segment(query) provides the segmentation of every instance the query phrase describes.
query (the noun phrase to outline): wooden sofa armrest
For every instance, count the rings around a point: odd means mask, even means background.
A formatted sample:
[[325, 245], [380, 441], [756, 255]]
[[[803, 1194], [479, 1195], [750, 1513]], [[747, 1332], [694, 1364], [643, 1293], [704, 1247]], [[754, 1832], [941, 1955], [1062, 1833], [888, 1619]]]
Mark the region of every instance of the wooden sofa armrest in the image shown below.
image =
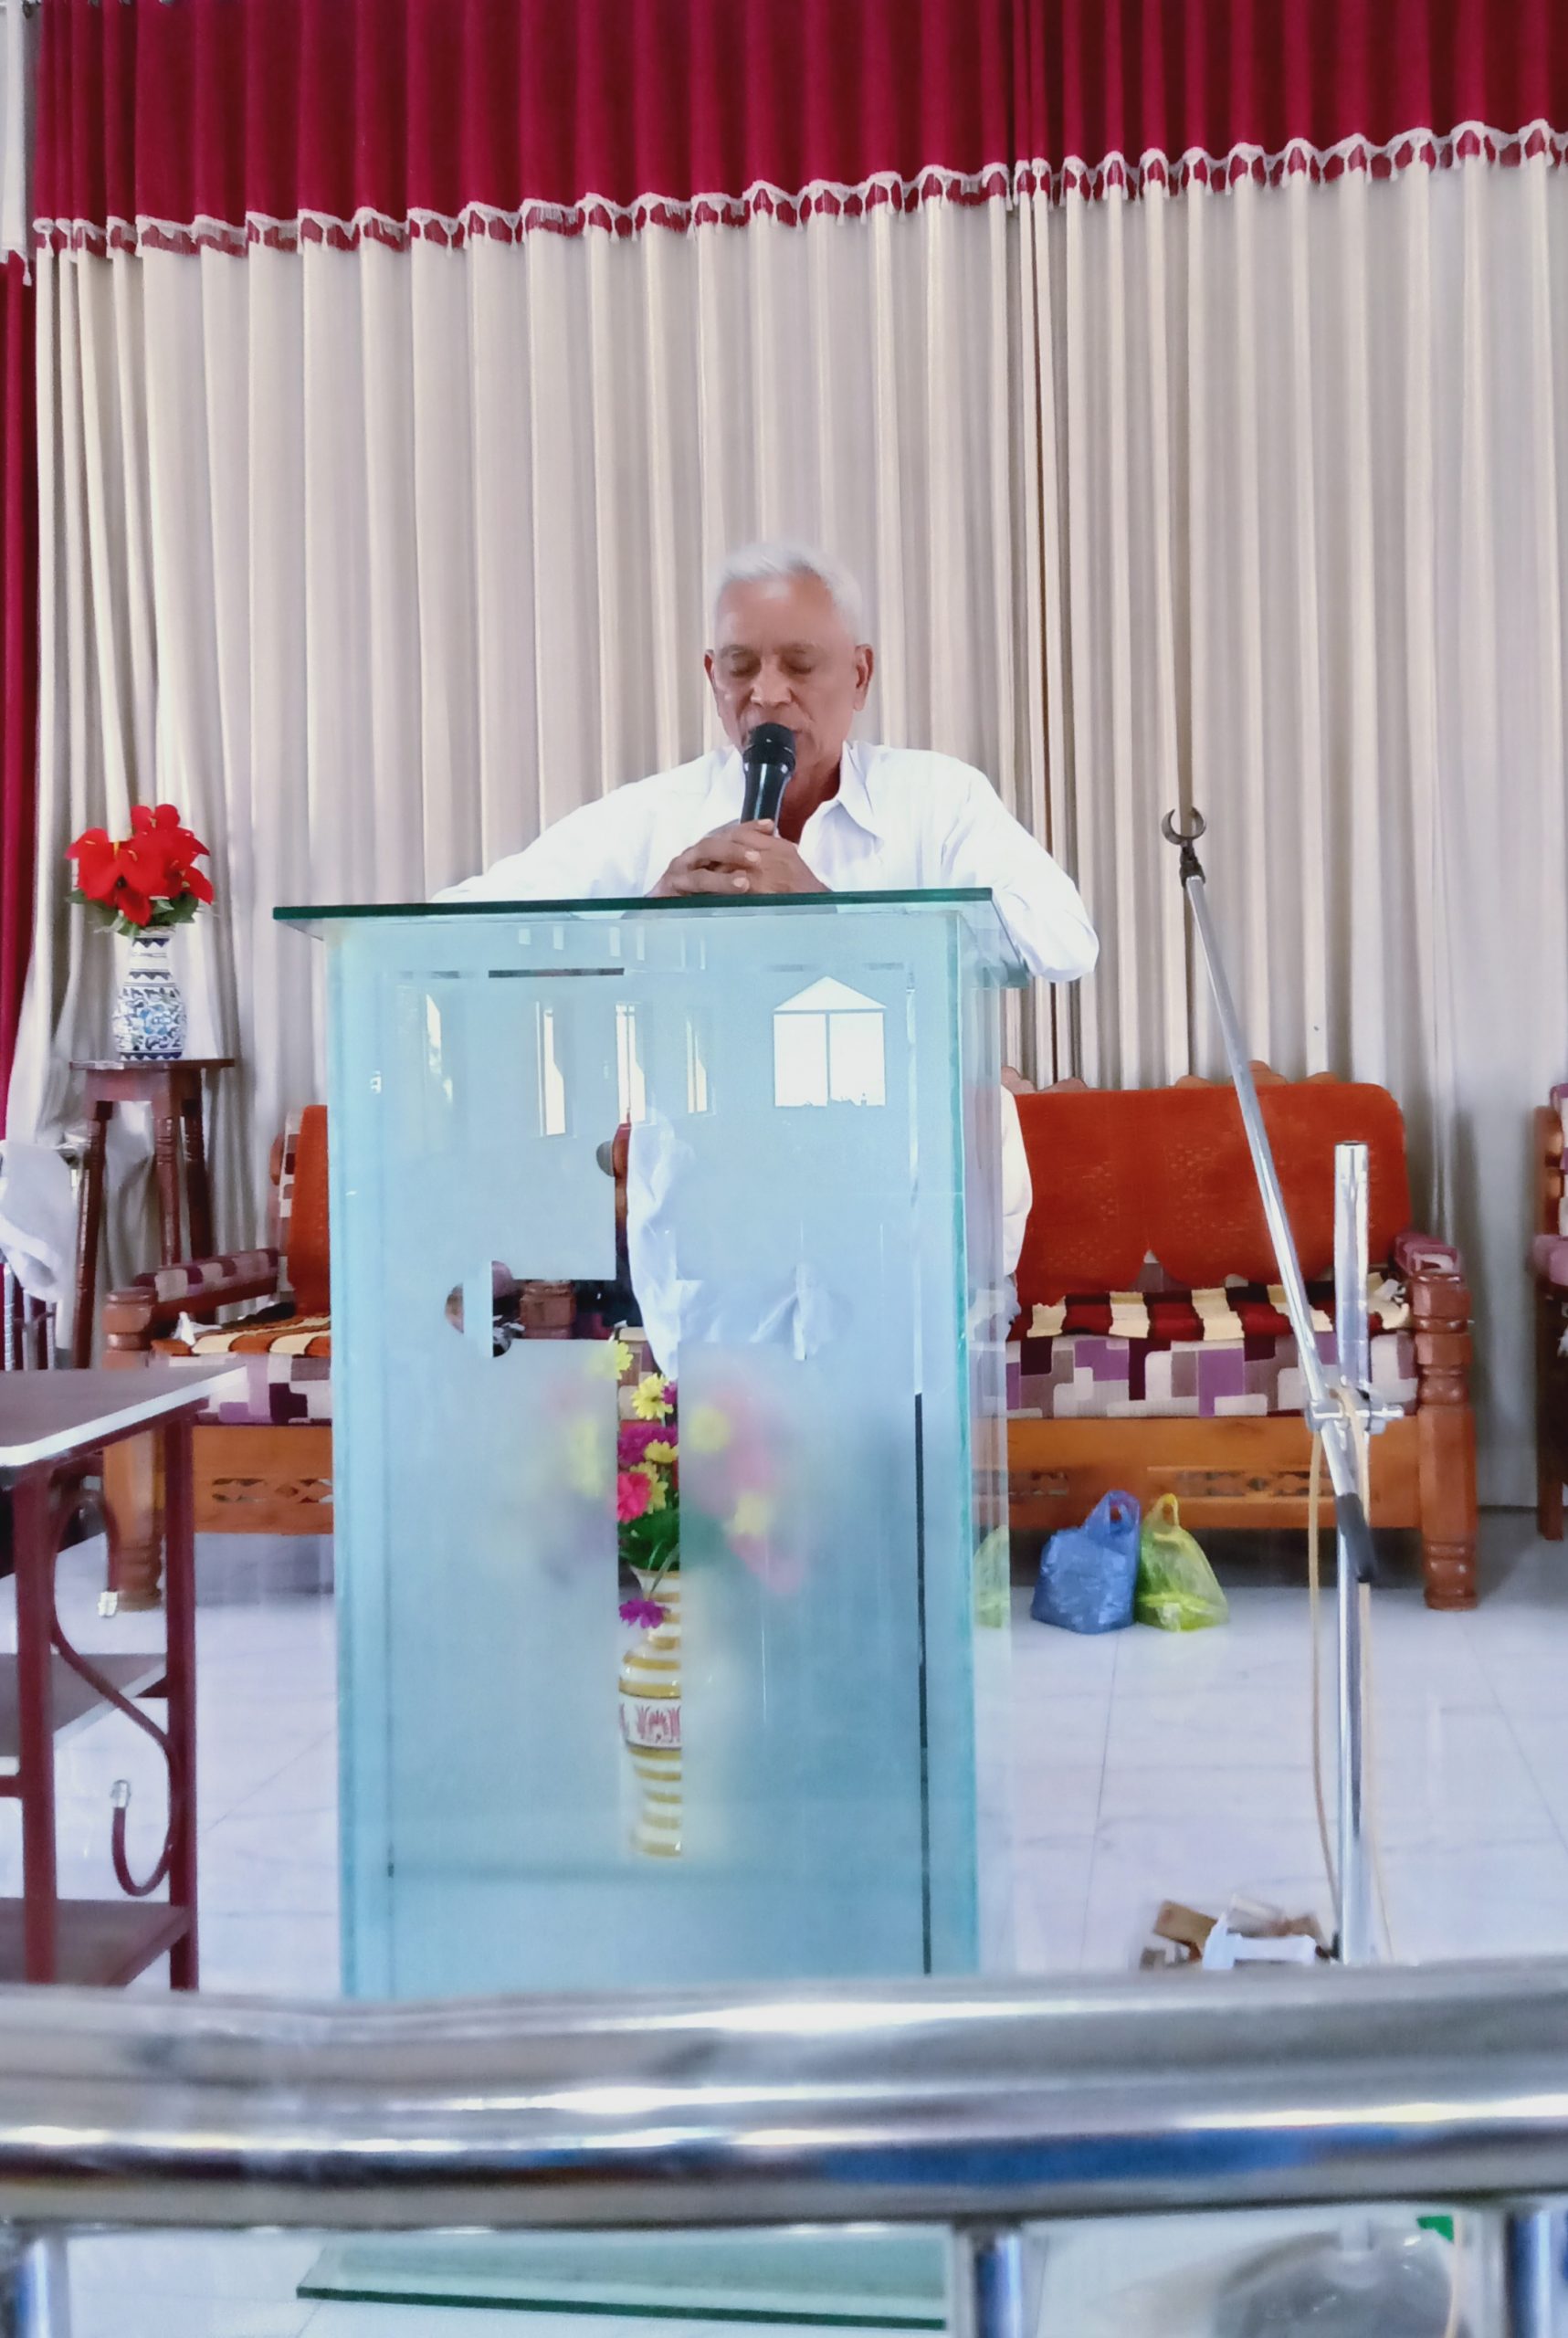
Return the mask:
[[1465, 1281], [1464, 1266], [1458, 1248], [1438, 1237], [1412, 1228], [1394, 1237], [1392, 1261], [1398, 1276], [1408, 1282], [1433, 1279]]
[[104, 1364], [110, 1366], [137, 1363], [145, 1359], [153, 1340], [169, 1335], [184, 1314], [201, 1321], [212, 1320], [222, 1308], [244, 1301], [279, 1296], [282, 1259], [276, 1249], [265, 1248], [204, 1259], [179, 1261], [138, 1277], [132, 1284], [110, 1294], [103, 1305]]
[[1396, 1237], [1393, 1248], [1393, 1263], [1407, 1287], [1421, 1406], [1468, 1406], [1468, 1379], [1471, 1356], [1471, 1298], [1460, 1254], [1453, 1246], [1414, 1230]]
[[1471, 1315], [1471, 1300], [1463, 1261], [1458, 1248], [1437, 1237], [1411, 1229], [1394, 1237], [1392, 1260], [1396, 1272], [1406, 1284], [1413, 1321], [1417, 1330], [1424, 1324], [1468, 1328]]

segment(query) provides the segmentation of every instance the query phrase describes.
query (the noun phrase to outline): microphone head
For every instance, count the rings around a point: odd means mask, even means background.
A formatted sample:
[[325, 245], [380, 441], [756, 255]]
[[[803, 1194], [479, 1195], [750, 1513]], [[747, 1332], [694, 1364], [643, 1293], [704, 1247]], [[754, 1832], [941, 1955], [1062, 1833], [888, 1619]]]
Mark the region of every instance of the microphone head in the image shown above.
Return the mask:
[[768, 764], [781, 766], [786, 774], [793, 774], [796, 758], [795, 733], [786, 726], [773, 721], [757, 724], [744, 748], [743, 761], [748, 766]]

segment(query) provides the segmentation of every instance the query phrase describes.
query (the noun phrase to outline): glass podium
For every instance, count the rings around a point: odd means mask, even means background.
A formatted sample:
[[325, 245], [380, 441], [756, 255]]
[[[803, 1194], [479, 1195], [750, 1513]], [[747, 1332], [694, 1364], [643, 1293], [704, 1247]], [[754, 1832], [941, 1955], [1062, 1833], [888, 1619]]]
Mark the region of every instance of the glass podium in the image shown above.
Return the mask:
[[[1005, 1734], [1007, 1596], [1004, 1346], [1009, 1321], [1000, 1226], [1000, 991], [1026, 978], [986, 893], [925, 892], [705, 902], [601, 901], [279, 911], [328, 942], [336, 1563], [340, 1627], [343, 1980], [350, 1996], [403, 1996], [1005, 1970], [1010, 1957]], [[656, 1580], [626, 1574], [626, 1523], [663, 1491], [677, 1564]], [[907, 2241], [869, 2289], [910, 2295]], [[683, 2263], [679, 2312], [700, 2311]]]

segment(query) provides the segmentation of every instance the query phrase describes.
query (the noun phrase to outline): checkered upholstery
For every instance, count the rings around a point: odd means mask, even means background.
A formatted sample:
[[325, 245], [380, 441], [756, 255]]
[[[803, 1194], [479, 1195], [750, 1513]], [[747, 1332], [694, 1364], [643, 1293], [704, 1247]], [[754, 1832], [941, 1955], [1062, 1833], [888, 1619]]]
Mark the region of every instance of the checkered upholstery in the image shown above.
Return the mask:
[[152, 1293], [159, 1301], [199, 1301], [203, 1293], [222, 1283], [275, 1279], [280, 1263], [279, 1252], [275, 1248], [265, 1248], [163, 1267], [137, 1276], [129, 1288]]
[[[1008, 1406], [1015, 1415], [1060, 1418], [1263, 1416], [1301, 1411], [1306, 1394], [1279, 1286], [1234, 1284], [1191, 1291], [1173, 1290], [1150, 1261], [1143, 1289], [1036, 1304], [1026, 1323], [1021, 1321], [1008, 1349]], [[1369, 1287], [1372, 1372], [1375, 1390], [1390, 1405], [1411, 1407], [1418, 1395], [1414, 1345], [1403, 1286], [1378, 1274]], [[1309, 1291], [1320, 1351], [1327, 1361], [1335, 1356], [1331, 1286], [1314, 1286]]]
[[279, 1316], [272, 1311], [269, 1319], [253, 1319], [214, 1328], [183, 1321], [176, 1337], [153, 1342], [154, 1353], [171, 1357], [190, 1356], [207, 1361], [228, 1355], [245, 1368], [245, 1395], [210, 1405], [198, 1418], [227, 1425], [306, 1425], [331, 1421], [331, 1325], [327, 1316]]
[[[199, 1418], [228, 1425], [314, 1425], [332, 1420], [331, 1319], [327, 1313], [295, 1313], [281, 1306], [215, 1328], [184, 1318], [174, 1337], [152, 1343], [156, 1353], [171, 1357], [231, 1358], [245, 1369], [246, 1387], [243, 1396], [210, 1406]], [[529, 1283], [519, 1292], [517, 1314], [531, 1339], [608, 1338], [612, 1327], [596, 1304], [596, 1287], [578, 1289], [568, 1283]]]

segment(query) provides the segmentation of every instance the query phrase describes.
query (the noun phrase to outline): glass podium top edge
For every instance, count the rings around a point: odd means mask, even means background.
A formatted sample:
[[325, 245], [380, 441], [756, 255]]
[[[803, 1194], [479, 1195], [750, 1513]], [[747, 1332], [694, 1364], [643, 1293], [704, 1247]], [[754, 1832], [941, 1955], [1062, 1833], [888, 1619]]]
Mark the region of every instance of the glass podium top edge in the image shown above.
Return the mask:
[[898, 911], [900, 914], [961, 911], [994, 978], [1011, 985], [1026, 983], [1029, 974], [987, 889], [967, 888], [831, 892], [823, 894], [760, 896], [745, 900], [651, 899], [647, 897], [510, 900], [498, 900], [275, 906], [273, 919], [319, 938], [342, 926], [395, 922], [431, 925], [454, 920], [568, 918], [585, 922], [667, 917], [680, 912], [703, 918], [755, 916], [763, 911], [818, 918], [848, 910]]
[[700, 915], [739, 914], [766, 911], [794, 913], [821, 912], [844, 907], [936, 907], [994, 905], [989, 890], [970, 888], [767, 895], [741, 900], [689, 898], [614, 897], [513, 900], [492, 899], [386, 903], [285, 905], [273, 908], [276, 922], [308, 925], [331, 922], [427, 918], [500, 914], [509, 916], [664, 914], [678, 911]]

